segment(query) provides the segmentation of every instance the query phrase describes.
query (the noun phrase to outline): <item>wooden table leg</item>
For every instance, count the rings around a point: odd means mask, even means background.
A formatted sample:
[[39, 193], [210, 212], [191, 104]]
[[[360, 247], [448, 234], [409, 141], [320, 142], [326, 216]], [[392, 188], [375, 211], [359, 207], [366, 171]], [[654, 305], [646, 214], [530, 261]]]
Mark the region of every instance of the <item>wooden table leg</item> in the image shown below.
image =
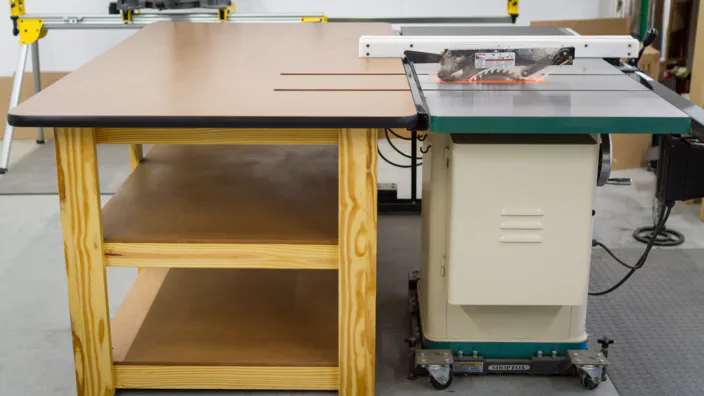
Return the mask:
[[141, 144], [130, 144], [130, 157], [131, 169], [134, 170], [139, 164], [143, 159], [143, 145]]
[[114, 394], [110, 327], [105, 268], [103, 262], [103, 241], [95, 139], [93, 129], [57, 129], [55, 142], [59, 187], [59, 193], [65, 254], [77, 389], [80, 396], [102, 396]]
[[374, 395], [375, 381], [376, 280], [377, 220], [377, 129], [341, 129], [339, 139], [339, 242], [340, 258], [339, 281], [339, 358], [340, 383], [339, 394], [343, 396]]

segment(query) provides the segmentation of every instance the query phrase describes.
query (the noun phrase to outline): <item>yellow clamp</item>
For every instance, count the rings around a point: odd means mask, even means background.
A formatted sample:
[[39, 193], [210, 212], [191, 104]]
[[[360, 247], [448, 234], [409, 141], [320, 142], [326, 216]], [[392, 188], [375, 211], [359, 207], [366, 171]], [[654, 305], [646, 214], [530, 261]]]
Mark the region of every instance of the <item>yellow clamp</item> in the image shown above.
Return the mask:
[[220, 22], [226, 22], [230, 12], [234, 13], [236, 11], [235, 6], [236, 5], [232, 4], [230, 6], [224, 9], [222, 9], [218, 10], [218, 18]]
[[517, 18], [519, 14], [519, 0], [508, 0], [507, 3], [507, 10], [512, 19], [512, 22], [515, 23]]
[[25, 7], [24, 0], [10, 0], [10, 13], [11, 17], [17, 17], [25, 14]]
[[301, 18], [300, 22], [307, 23], [327, 23], [328, 21], [327, 16], [323, 15], [324, 16], [316, 16], [312, 17], [312, 16], [305, 17], [301, 17]]
[[121, 15], [123, 24], [124, 23], [128, 23], [132, 22], [133, 10], [122, 10]]
[[18, 24], [20, 44], [31, 44], [35, 42], [39, 39], [45, 37], [48, 31], [42, 29], [43, 25], [43, 20], [39, 19], [28, 19], [20, 18]]

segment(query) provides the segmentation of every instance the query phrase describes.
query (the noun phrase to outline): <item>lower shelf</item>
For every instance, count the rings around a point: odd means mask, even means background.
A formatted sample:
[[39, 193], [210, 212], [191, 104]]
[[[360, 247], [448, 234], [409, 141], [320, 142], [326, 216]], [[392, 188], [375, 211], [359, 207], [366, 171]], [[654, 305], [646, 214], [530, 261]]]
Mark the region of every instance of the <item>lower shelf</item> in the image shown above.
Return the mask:
[[112, 322], [113, 355], [117, 387], [129, 388], [236, 389], [336, 389], [338, 374], [338, 340], [337, 271], [295, 270], [203, 269], [172, 269], [150, 268], [143, 269]]

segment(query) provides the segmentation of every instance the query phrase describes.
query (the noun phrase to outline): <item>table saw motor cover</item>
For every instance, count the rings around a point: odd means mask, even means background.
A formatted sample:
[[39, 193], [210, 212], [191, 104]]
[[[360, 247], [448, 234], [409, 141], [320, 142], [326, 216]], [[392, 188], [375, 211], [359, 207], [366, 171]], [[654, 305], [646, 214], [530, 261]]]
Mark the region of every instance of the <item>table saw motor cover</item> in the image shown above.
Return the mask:
[[485, 140], [469, 135], [455, 135], [450, 145], [449, 162], [449, 221], [447, 266], [448, 276], [448, 301], [455, 305], [580, 305], [586, 301], [592, 234], [592, 213], [596, 182], [598, 145], [590, 135], [554, 136], [493, 136]]
[[595, 194], [599, 145], [591, 135], [454, 135], [431, 133], [424, 144], [432, 146], [424, 158], [422, 262], [419, 289], [424, 336], [435, 341], [459, 340], [490, 341], [582, 342], [586, 339], [585, 322], [592, 233], [592, 211]]

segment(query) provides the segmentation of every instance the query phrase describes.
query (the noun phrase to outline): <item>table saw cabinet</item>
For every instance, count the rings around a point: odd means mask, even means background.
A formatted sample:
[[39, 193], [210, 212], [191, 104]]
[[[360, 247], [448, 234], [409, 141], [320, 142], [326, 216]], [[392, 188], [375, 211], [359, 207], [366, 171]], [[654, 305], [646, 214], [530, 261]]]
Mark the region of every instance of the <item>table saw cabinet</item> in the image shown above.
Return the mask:
[[549, 355], [553, 350], [562, 355], [567, 349], [584, 349], [586, 345], [585, 317], [591, 246], [592, 212], [596, 185], [599, 144], [592, 135], [487, 135], [430, 133], [424, 144], [430, 150], [424, 155], [422, 230], [422, 263], [419, 286], [420, 314], [426, 347], [478, 353], [487, 358], [529, 358], [541, 351]]

